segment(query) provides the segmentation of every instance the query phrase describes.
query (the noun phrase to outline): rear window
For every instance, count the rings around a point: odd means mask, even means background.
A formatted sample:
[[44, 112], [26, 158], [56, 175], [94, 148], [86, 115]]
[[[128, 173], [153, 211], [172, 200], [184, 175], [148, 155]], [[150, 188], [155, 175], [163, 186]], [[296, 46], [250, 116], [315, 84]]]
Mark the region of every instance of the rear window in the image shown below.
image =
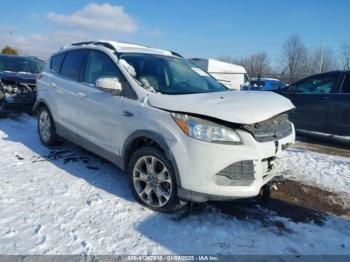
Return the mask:
[[51, 67], [50, 67], [53, 72], [58, 73], [59, 73], [63, 60], [65, 56], [65, 53], [61, 53], [61, 54], [56, 55], [51, 58]]
[[61, 75], [62, 75], [70, 79], [75, 81], [79, 81], [82, 67], [84, 61], [87, 53], [87, 50], [77, 50], [73, 51], [70, 51], [67, 53], [63, 63], [61, 71]]

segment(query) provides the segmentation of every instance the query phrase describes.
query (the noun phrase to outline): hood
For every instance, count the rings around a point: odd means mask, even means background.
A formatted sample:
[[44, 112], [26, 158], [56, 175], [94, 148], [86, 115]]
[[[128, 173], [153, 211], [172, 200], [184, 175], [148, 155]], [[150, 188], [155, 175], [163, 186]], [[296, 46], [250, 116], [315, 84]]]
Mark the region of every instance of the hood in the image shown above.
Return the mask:
[[35, 84], [36, 80], [36, 74], [22, 72], [18, 72], [2, 71], [4, 72], [0, 72], [0, 78], [3, 80], [11, 81], [19, 83], [24, 83]]
[[179, 112], [196, 114], [211, 117], [238, 124], [251, 124], [263, 121], [281, 113], [288, 111], [295, 108], [290, 100], [277, 94], [270, 92], [263, 92], [226, 91], [222, 92], [217, 92], [197, 94], [173, 95], [165, 95], [157, 93], [151, 93], [149, 96], [149, 102], [151, 106], [167, 110]]

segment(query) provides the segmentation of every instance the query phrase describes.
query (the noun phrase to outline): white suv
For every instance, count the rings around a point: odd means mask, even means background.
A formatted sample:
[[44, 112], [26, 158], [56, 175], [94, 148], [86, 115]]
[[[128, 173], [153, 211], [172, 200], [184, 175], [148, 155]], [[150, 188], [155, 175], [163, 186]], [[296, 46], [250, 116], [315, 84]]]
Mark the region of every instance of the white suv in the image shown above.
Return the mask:
[[54, 145], [61, 137], [81, 146], [114, 163], [127, 172], [131, 189], [137, 200], [144, 205], [155, 210], [164, 211], [174, 211], [178, 206], [179, 200], [199, 202], [210, 200], [225, 200], [258, 196], [259, 190], [275, 176], [271, 170], [273, 161], [282, 155], [289, 144], [295, 141], [294, 125], [288, 121], [288, 111], [293, 110], [295, 106], [287, 99], [271, 92], [244, 92], [228, 90], [207, 73], [189, 62], [176, 53], [137, 45], [108, 41], [78, 43], [63, 48], [52, 56], [43, 72], [37, 79], [38, 97], [34, 108], [38, 113], [38, 129], [42, 143], [48, 146]]

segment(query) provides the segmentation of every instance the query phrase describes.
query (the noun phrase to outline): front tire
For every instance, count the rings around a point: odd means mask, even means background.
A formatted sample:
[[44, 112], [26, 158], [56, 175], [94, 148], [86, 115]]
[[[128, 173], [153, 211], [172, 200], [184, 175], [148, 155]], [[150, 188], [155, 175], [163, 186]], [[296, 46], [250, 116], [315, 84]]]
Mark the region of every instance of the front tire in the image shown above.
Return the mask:
[[176, 186], [176, 180], [173, 169], [171, 164], [162, 151], [156, 148], [147, 146], [139, 149], [132, 156], [129, 162], [128, 169], [129, 183], [133, 194], [138, 201], [143, 205], [151, 209], [162, 212], [175, 212], [179, 207], [179, 201], [177, 197]]
[[38, 116], [38, 130], [40, 139], [43, 144], [48, 147], [53, 146], [58, 144], [59, 140], [58, 136], [55, 129], [54, 122], [50, 113], [47, 108], [44, 106], [39, 109]]

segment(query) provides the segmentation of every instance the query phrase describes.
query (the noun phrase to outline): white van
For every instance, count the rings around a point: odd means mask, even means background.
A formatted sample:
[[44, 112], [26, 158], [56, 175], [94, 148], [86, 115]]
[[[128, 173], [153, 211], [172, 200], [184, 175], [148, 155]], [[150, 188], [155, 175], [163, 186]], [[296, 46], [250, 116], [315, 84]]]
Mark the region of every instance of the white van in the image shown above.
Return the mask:
[[140, 203], [152, 209], [162, 211], [174, 211], [178, 206], [179, 200], [201, 202], [209, 200], [226, 200], [238, 198], [254, 197], [277, 174], [270, 172], [276, 158], [283, 156], [288, 145], [295, 141], [294, 125], [288, 120], [288, 112], [294, 109], [293, 104], [286, 98], [272, 92], [252, 92], [230, 91], [205, 72], [177, 54], [173, 52], [136, 45], [109, 41], [79, 43], [64, 48], [53, 54], [43, 72], [37, 78], [38, 97], [34, 108], [38, 113], [38, 129], [41, 142], [47, 146], [53, 146], [61, 137], [87, 149], [116, 164], [128, 174], [131, 190]]
[[221, 83], [227, 87], [227, 88], [232, 89], [240, 90], [245, 83], [249, 81], [249, 78], [247, 72], [243, 66], [238, 65], [211, 59], [191, 58], [193, 59], [189, 59], [190, 62], [196, 65], [210, 74]]

